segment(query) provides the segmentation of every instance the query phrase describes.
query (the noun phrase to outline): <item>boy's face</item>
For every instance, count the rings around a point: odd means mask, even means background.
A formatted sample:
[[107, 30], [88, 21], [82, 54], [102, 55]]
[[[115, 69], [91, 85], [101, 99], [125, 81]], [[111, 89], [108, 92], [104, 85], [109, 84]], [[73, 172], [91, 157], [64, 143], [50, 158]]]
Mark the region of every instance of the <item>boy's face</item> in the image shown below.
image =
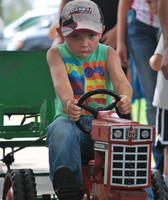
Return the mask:
[[96, 49], [100, 39], [101, 38], [101, 34], [97, 34], [91, 31], [85, 30], [79, 30], [74, 33], [64, 38], [65, 42], [66, 42], [69, 49], [72, 53], [79, 57], [84, 58], [88, 56], [90, 54]]

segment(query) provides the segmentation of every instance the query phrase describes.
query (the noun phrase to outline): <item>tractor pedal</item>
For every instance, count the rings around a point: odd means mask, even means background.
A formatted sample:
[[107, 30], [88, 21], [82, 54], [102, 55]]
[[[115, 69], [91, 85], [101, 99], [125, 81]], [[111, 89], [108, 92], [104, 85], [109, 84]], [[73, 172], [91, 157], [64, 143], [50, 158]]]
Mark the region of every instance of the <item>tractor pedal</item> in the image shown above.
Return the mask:
[[68, 167], [62, 166], [58, 168], [57, 168], [54, 175], [53, 180], [53, 187], [56, 194], [59, 200], [81, 200], [83, 197], [83, 193], [80, 188], [79, 184], [77, 182], [74, 174]]

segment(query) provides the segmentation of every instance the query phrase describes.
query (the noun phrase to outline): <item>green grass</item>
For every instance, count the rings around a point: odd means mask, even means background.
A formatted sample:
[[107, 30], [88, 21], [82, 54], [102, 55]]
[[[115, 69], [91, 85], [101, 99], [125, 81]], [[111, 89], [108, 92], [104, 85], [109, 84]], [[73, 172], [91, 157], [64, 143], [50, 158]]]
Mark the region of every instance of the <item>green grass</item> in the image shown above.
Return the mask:
[[146, 104], [145, 99], [137, 99], [132, 105], [132, 117], [133, 121], [137, 121], [142, 124], [147, 124], [146, 113]]

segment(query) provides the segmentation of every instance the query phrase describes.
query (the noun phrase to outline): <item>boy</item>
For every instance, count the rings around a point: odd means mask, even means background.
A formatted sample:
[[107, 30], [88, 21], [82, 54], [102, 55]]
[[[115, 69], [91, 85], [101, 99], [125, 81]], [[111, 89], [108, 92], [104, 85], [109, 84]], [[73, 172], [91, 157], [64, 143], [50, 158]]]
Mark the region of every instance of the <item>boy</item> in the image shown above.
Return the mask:
[[[81, 189], [83, 186], [83, 181], [81, 165], [82, 161], [80, 148], [81, 144], [91, 141], [90, 137], [85, 135], [79, 130], [74, 122], [80, 119], [80, 122], [88, 127], [91, 127], [92, 116], [84, 114], [80, 118], [81, 112], [81, 108], [77, 106], [78, 98], [89, 90], [89, 88], [111, 88], [111, 82], [115, 91], [121, 96], [121, 100], [118, 102], [117, 106], [121, 114], [130, 114], [131, 108], [132, 88], [122, 69], [119, 57], [115, 51], [110, 47], [99, 43], [104, 29], [103, 17], [100, 9], [94, 2], [87, 0], [75, 0], [66, 4], [63, 9], [60, 16], [60, 28], [56, 29], [64, 40], [64, 43], [50, 49], [47, 54], [47, 59], [51, 73], [53, 83], [57, 96], [57, 105], [56, 120], [47, 128], [47, 144], [49, 148], [50, 177], [59, 200], [63, 199], [64, 194], [60, 192], [62, 186], [67, 188], [71, 186], [77, 187], [79, 185]], [[97, 104], [106, 104], [106, 96], [101, 94], [90, 99]], [[83, 195], [82, 192], [77, 192], [76, 196], [68, 194], [68, 200], [73, 199], [73, 200], [82, 199]], [[87, 73], [90, 69], [93, 73]], [[88, 148], [88, 144], [84, 147]]]

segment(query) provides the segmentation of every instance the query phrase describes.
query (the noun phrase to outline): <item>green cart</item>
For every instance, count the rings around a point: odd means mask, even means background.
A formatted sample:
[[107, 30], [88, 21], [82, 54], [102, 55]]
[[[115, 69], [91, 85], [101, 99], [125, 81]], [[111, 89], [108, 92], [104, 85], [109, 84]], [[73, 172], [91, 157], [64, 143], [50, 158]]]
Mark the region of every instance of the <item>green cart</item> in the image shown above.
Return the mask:
[[[47, 199], [54, 199], [48, 196], [38, 196], [36, 188], [35, 177], [36, 175], [33, 171], [33, 169], [12, 169], [12, 164], [14, 161], [14, 153], [30, 146], [35, 147], [44, 146], [46, 145], [45, 141], [46, 127], [54, 120], [55, 108], [55, 100], [56, 102], [55, 94], [46, 58], [46, 51], [1, 51], [0, 54], [0, 147], [3, 151], [3, 157], [0, 159], [7, 165], [7, 173], [0, 176], [4, 177], [3, 196], [3, 200], [10, 199], [24, 200]], [[10, 116], [22, 116], [21, 121], [19, 125], [4, 125], [4, 116], [12, 117]], [[11, 153], [6, 153], [6, 148], [11, 148]]]

